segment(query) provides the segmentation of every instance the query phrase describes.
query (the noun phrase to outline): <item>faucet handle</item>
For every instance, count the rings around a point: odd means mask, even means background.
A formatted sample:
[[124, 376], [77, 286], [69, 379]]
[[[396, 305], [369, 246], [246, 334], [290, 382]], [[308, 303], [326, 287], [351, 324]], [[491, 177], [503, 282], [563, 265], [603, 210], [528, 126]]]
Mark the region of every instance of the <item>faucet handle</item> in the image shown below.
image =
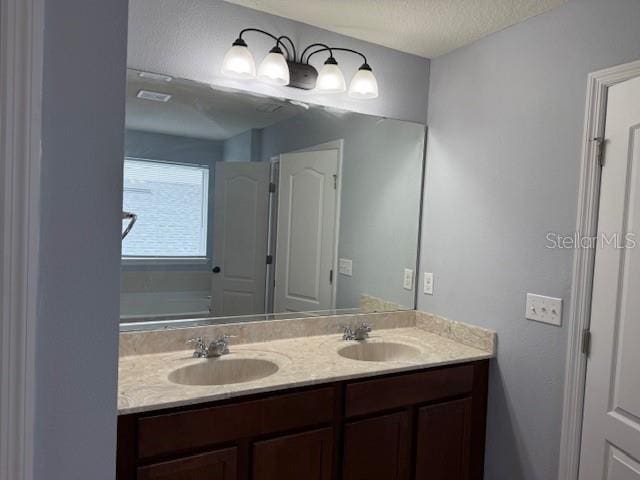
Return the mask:
[[209, 346], [209, 350], [210, 356], [215, 356], [215, 357], [230, 353], [229, 352], [229, 339], [233, 337], [225, 334], [222, 334], [212, 341]]
[[343, 331], [343, 340], [353, 340], [355, 336], [353, 327], [349, 325], [342, 325], [341, 327]]
[[361, 322], [359, 326], [360, 329], [365, 331], [367, 332], [371, 332], [372, 330], [372, 329], [371, 325], [367, 322]]
[[208, 351], [207, 345], [205, 340], [202, 336], [198, 336], [187, 340], [186, 345], [195, 345], [195, 350], [193, 354], [194, 357], [199, 358], [206, 356]]

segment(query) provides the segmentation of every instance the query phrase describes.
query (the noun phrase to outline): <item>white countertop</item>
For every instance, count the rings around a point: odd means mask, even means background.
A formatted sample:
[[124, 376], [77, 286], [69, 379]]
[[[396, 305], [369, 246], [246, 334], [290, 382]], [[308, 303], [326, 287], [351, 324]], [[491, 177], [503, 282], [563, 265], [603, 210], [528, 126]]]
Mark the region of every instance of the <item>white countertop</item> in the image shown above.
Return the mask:
[[[230, 346], [230, 353], [218, 359], [197, 359], [192, 357], [193, 350], [186, 350], [120, 357], [119, 372], [118, 405], [119, 415], [201, 403], [230, 398], [238, 396], [391, 373], [493, 358], [495, 352], [472, 347], [451, 339], [431, 333], [418, 327], [375, 330], [367, 343], [384, 341], [405, 344], [417, 348], [420, 352], [410, 361], [393, 361], [377, 362], [350, 360], [339, 355], [337, 350], [349, 344], [336, 334], [284, 339]], [[198, 386], [175, 384], [167, 378], [173, 370], [196, 363], [209, 362], [214, 368], [216, 363], [235, 358], [260, 358], [276, 363], [279, 367], [277, 372], [264, 378], [249, 382], [210, 386]]]

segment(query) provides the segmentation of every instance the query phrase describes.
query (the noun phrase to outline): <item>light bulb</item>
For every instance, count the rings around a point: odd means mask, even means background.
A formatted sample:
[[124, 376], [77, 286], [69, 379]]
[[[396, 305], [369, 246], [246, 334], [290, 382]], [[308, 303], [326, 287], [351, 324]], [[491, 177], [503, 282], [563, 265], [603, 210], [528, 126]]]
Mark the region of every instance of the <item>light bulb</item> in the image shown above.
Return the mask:
[[239, 37], [233, 44], [226, 54], [224, 58], [221, 70], [223, 74], [234, 78], [245, 79], [255, 78], [256, 74], [255, 62], [253, 56], [248, 48], [246, 43]]
[[258, 70], [258, 79], [265, 82], [277, 85], [288, 85], [290, 80], [289, 67], [281, 50], [276, 46], [270, 51], [261, 63]]
[[365, 63], [360, 68], [351, 81], [350, 84], [348, 93], [350, 97], [360, 99], [370, 99], [378, 97], [378, 87], [376, 79], [369, 65]]
[[340, 93], [346, 91], [346, 85], [344, 77], [338, 66], [337, 61], [331, 56], [325, 63], [319, 73], [316, 84], [316, 90], [320, 93]]

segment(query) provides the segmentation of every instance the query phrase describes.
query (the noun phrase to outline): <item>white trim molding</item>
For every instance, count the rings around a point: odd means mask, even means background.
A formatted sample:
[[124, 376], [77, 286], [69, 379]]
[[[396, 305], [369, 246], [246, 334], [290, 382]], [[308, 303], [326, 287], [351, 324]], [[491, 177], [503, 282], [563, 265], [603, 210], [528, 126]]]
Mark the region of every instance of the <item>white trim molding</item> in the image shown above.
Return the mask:
[[41, 142], [41, 120], [44, 22], [44, 0], [0, 0], [0, 266], [0, 447], [0, 480], [29, 480], [33, 479], [34, 425], [34, 373], [38, 239]]
[[[587, 357], [583, 352], [584, 333], [589, 328], [595, 253], [595, 249], [576, 249], [574, 260], [568, 339], [561, 440], [559, 472], [558, 476], [559, 480], [578, 480], [583, 416], [584, 396], [587, 365]], [[603, 146], [604, 127], [606, 114], [607, 94], [609, 87], [640, 75], [640, 61], [636, 61], [589, 74], [588, 81], [578, 204], [577, 233], [582, 237], [591, 237], [597, 235], [598, 209], [599, 203], [601, 168], [599, 160], [599, 151]]]
[[121, 264], [125, 266], [136, 266], [140, 267], [155, 266], [170, 266], [174, 265], [181, 266], [200, 266], [208, 264], [210, 261], [209, 257], [147, 257], [125, 256], [121, 256]]

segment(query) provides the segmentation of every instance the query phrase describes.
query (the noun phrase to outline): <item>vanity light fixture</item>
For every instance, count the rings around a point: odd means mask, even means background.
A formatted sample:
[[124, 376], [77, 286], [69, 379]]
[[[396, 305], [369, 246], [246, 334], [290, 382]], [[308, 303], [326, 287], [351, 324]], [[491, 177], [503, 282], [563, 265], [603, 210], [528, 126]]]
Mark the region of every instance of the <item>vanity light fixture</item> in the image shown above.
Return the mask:
[[268, 83], [271, 83], [277, 85], [288, 85], [290, 81], [290, 74], [288, 65], [281, 49], [276, 45], [267, 55], [263, 61], [262, 61], [258, 70], [258, 79]]
[[325, 62], [319, 73], [316, 83], [316, 91], [323, 93], [341, 93], [346, 91], [346, 85], [344, 77], [339, 67], [337, 62], [333, 56], [330, 56]]
[[223, 61], [222, 69], [222, 73], [233, 78], [246, 79], [251, 79], [256, 77], [256, 73], [255, 62], [253, 56], [242, 38], [238, 38], [226, 54]]
[[378, 97], [378, 87], [376, 79], [369, 65], [365, 62], [359, 69], [351, 81], [349, 89], [349, 96], [356, 98], [366, 99]]
[[[378, 87], [376, 79], [364, 55], [356, 50], [330, 46], [320, 43], [314, 43], [305, 48], [299, 58], [293, 41], [287, 35], [277, 36], [258, 28], [248, 28], [242, 30], [225, 56], [222, 65], [222, 73], [233, 78], [244, 79], [257, 79], [272, 84], [316, 91], [320, 93], [341, 93], [347, 91], [345, 79], [333, 52], [346, 52], [358, 55], [363, 58], [363, 63], [350, 82], [348, 92], [350, 97], [358, 99], [370, 99], [378, 97]], [[255, 60], [242, 35], [248, 32], [257, 32], [272, 38], [276, 43], [263, 60], [256, 72]], [[311, 56], [328, 51], [328, 57], [319, 73], [309, 62]]]

